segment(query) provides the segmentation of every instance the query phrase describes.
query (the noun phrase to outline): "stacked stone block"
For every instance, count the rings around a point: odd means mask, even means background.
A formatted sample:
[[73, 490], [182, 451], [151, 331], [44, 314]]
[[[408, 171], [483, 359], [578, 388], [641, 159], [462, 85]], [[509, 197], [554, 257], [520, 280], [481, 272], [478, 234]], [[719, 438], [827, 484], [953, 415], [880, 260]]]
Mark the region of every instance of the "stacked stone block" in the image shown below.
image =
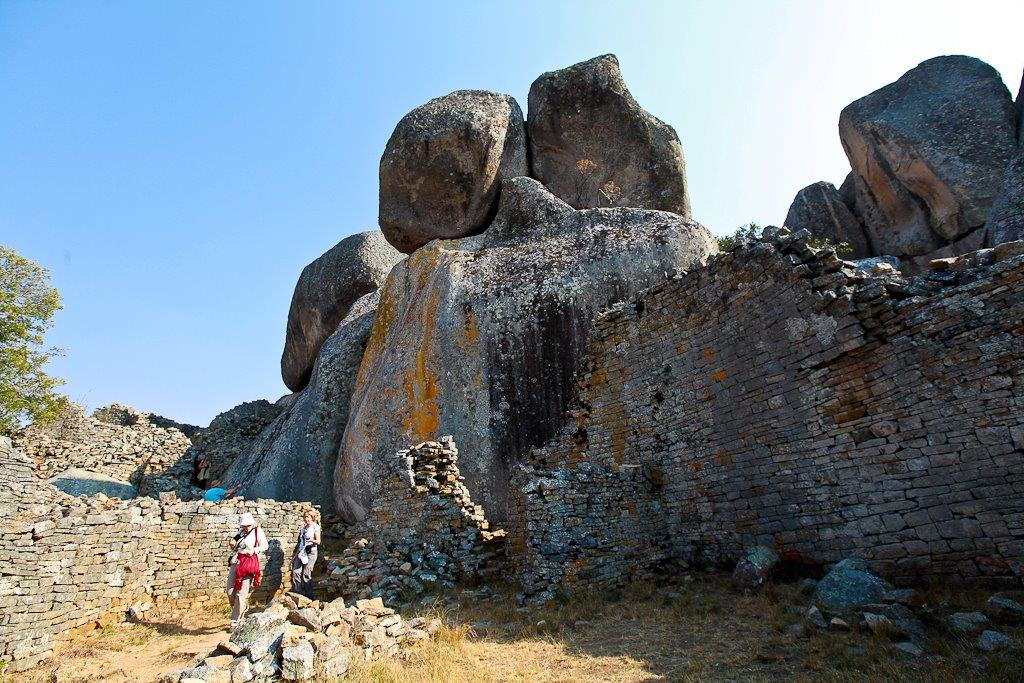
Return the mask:
[[577, 401], [562, 434], [530, 457], [513, 475], [509, 554], [527, 595], [545, 599], [560, 589], [614, 584], [649, 575], [667, 561], [734, 560], [746, 545], [769, 544], [788, 560], [827, 564], [853, 553], [868, 558], [876, 570], [901, 583], [933, 577], [1012, 584], [1024, 577], [1024, 243], [1012, 243], [935, 263], [927, 274], [908, 280], [883, 262], [862, 267], [807, 244], [808, 233], [782, 229], [712, 260], [707, 267], [664, 282], [601, 316], [577, 388]]
[[457, 466], [458, 451], [451, 436], [437, 442], [429, 441], [396, 453], [391, 465], [391, 477], [376, 500], [366, 520], [347, 529], [346, 534], [355, 541], [340, 557], [328, 563], [325, 587], [329, 592], [351, 598], [383, 597], [390, 602], [398, 599], [406, 592], [421, 593], [430, 588], [455, 586], [455, 582], [493, 573], [499, 569], [505, 532], [491, 530], [482, 507], [473, 502]]
[[49, 656], [57, 643], [103, 622], [120, 620], [131, 606], [139, 602], [188, 601], [192, 605], [224, 600], [228, 552], [227, 541], [237, 528], [238, 515], [245, 511], [253, 513], [267, 534], [271, 546], [264, 563], [265, 582], [255, 598], [271, 594], [280, 587], [287, 569], [285, 557], [300, 525], [305, 504], [234, 500], [219, 504], [177, 501], [172, 495], [123, 501], [99, 496], [72, 498], [28, 476], [29, 460], [0, 441], [0, 480], [13, 495], [0, 506], [0, 657], [11, 671], [23, 671]]

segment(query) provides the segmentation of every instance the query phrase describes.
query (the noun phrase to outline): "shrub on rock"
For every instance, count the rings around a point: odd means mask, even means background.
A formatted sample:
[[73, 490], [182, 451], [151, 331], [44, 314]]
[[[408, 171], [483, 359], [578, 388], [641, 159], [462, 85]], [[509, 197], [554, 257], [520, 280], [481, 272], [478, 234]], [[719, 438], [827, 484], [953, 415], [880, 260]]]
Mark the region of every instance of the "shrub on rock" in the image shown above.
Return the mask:
[[379, 191], [379, 225], [385, 237], [399, 251], [410, 253], [432, 240], [464, 237], [483, 230], [492, 214], [502, 179], [528, 174], [525, 126], [520, 106], [508, 95], [485, 91], [461, 90], [429, 101], [401, 118], [388, 142], [380, 162]]

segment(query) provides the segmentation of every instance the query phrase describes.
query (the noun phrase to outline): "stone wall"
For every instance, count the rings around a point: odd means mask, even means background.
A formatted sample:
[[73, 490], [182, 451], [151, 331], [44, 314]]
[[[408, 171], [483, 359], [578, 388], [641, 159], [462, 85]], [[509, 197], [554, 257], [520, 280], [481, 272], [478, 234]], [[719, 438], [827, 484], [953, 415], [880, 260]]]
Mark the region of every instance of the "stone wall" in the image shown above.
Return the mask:
[[745, 545], [768, 544], [792, 560], [824, 564], [854, 553], [870, 560], [875, 569], [902, 583], [930, 576], [1015, 583], [1024, 575], [1024, 253], [1022, 242], [935, 263], [931, 273], [909, 281], [885, 264], [862, 270], [806, 243], [807, 231], [791, 234], [785, 229], [713, 259], [707, 267], [665, 282], [600, 316], [588, 351], [586, 371], [578, 377], [576, 404], [561, 435], [532, 455], [514, 474], [509, 554], [527, 594], [542, 598], [575, 585], [608, 585], [643, 576], [665, 562], [706, 557], [714, 561], [734, 559]]
[[382, 596], [390, 603], [406, 592], [421, 593], [428, 588], [453, 588], [456, 581], [467, 580], [499, 571], [504, 546], [504, 531], [491, 529], [483, 508], [472, 500], [458, 467], [458, 451], [450, 435], [438, 441], [431, 441], [397, 452], [391, 462], [391, 476], [375, 501], [367, 519], [346, 529], [347, 536], [354, 541], [339, 557], [328, 562], [324, 587], [330, 593], [350, 599]]
[[76, 406], [71, 406], [56, 425], [44, 428], [30, 427], [14, 436], [15, 445], [29, 456], [39, 477], [48, 478], [72, 468], [87, 470], [138, 486], [143, 476], [163, 473], [180, 461], [192, 444], [188, 434], [196, 428], [116, 404], [95, 410], [92, 416], [87, 416]]
[[140, 601], [188, 600], [192, 604], [225, 600], [227, 541], [237, 528], [237, 515], [244, 511], [252, 512], [267, 533], [271, 547], [266, 557], [264, 586], [256, 595], [257, 599], [280, 588], [305, 504], [234, 500], [223, 503], [182, 502], [165, 493], [162, 500], [143, 498], [121, 501], [100, 496], [72, 498], [31, 476], [32, 463], [6, 440], [0, 440], [0, 485], [15, 493], [0, 504], [0, 660], [8, 662], [8, 671], [23, 671], [51, 654], [56, 644], [83, 629], [94, 628], [98, 621], [120, 619], [130, 606]]

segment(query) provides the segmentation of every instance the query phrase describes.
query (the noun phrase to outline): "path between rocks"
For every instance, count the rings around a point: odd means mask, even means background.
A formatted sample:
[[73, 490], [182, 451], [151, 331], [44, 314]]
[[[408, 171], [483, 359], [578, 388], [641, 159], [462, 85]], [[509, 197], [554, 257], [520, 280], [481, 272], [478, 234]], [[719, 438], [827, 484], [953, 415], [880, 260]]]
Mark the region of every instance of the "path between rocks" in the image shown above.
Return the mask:
[[113, 683], [150, 683], [159, 681], [162, 675], [172, 670], [182, 668], [201, 654], [207, 654], [228, 635], [229, 617], [221, 611], [167, 612], [159, 613], [144, 624], [125, 623], [110, 627], [105, 631], [98, 630], [82, 639], [67, 646], [48, 664], [25, 673], [17, 680], [29, 683], [84, 683], [88, 681], [101, 681]]

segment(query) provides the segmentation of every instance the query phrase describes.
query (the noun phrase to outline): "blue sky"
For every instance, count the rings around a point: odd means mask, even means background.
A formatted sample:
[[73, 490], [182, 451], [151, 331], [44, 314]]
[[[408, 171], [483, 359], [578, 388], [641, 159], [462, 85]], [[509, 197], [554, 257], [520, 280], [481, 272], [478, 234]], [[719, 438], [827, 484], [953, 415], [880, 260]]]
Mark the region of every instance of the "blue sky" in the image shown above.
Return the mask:
[[67, 394], [92, 409], [115, 400], [200, 425], [239, 402], [286, 393], [278, 371], [287, 311], [295, 281], [303, 266], [347, 235], [376, 226], [378, 164], [385, 142], [403, 113], [433, 97], [467, 87], [512, 93], [524, 108], [530, 83], [538, 75], [609, 51], [618, 54], [627, 83], [641, 105], [676, 128], [684, 145], [695, 218], [720, 235], [748, 221], [780, 223], [796, 190], [816, 180], [841, 181], [849, 168], [835, 132], [840, 108], [934, 55], [963, 53], [979, 57], [1000, 70], [1015, 96], [1024, 66], [1019, 36], [1024, 3], [1014, 2], [500, 2], [357, 3], [328, 2], [0, 2], [0, 242], [49, 267], [66, 303], [49, 338], [68, 352], [51, 369], [68, 380]]

